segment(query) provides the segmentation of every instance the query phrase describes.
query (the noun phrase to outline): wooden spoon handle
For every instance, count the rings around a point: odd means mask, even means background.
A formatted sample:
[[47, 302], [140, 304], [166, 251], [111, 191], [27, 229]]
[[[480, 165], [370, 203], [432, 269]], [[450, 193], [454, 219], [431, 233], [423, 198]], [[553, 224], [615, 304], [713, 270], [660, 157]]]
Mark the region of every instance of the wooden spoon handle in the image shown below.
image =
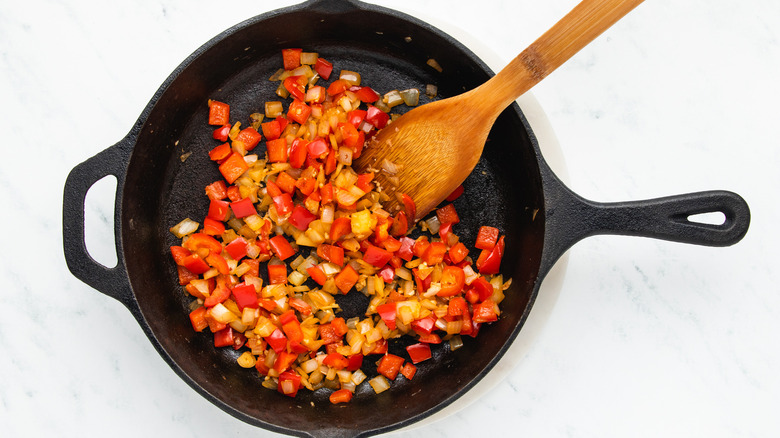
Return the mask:
[[486, 99], [499, 112], [557, 68], [642, 2], [644, 0], [583, 0], [565, 16], [514, 59], [503, 69], [480, 88], [484, 88]]

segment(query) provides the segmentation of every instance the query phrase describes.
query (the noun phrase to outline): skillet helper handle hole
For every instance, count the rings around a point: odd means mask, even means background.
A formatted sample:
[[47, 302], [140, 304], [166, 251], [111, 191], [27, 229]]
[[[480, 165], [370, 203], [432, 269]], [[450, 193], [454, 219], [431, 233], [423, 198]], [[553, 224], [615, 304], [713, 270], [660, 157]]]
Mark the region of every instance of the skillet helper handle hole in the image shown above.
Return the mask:
[[744, 237], [750, 223], [750, 214], [748, 206], [744, 199], [735, 193], [724, 191], [706, 191], [634, 202], [599, 204], [597, 208], [602, 219], [603, 233], [634, 235], [692, 244], [711, 246], [728, 246], [736, 243]]
[[[75, 167], [69, 174], [65, 183], [63, 199], [63, 243], [66, 262], [73, 275], [94, 288], [128, 305], [131, 295], [117, 234], [119, 196], [124, 183], [124, 177], [126, 166], [134, 140], [127, 138]], [[110, 188], [114, 188], [114, 196], [111, 214], [106, 214], [105, 210], [92, 201], [103, 202], [110, 193]], [[87, 224], [90, 228], [89, 239], [86, 232]], [[96, 260], [92, 254], [97, 255], [100, 261]], [[110, 242], [102, 241], [111, 238]], [[86, 210], [90, 214], [87, 219]], [[107, 232], [106, 226], [112, 230]], [[108, 246], [113, 246], [113, 252]]]

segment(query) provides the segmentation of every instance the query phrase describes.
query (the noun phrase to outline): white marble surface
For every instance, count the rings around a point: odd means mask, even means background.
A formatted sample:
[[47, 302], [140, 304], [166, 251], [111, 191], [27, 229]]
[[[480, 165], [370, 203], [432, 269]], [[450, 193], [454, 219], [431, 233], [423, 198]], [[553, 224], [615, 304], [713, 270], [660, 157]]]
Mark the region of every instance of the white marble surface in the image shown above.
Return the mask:
[[[733, 247], [715, 249], [625, 237], [594, 237], [577, 244], [547, 289], [551, 296], [535, 311], [532, 329], [519, 338], [520, 352], [498, 369], [500, 378], [479, 394], [468, 394], [465, 407], [410, 429], [389, 434], [400, 437], [461, 436], [608, 437], [643, 436], [780, 437], [780, 276], [777, 268], [780, 182], [777, 127], [780, 96], [780, 3], [775, 0], [650, 1], [645, 3], [533, 90], [559, 140], [573, 190], [600, 202], [639, 199], [707, 189], [728, 189], [744, 195], [752, 209], [752, 227], [744, 240]], [[0, 423], [3, 436], [276, 436], [233, 419], [185, 385], [155, 352], [126, 308], [70, 276], [62, 256], [61, 217], [62, 186], [69, 169], [123, 137], [162, 81], [192, 51], [225, 28], [257, 14], [292, 2], [172, 0], [120, 2], [29, 0], [0, 0], [0, 130], [3, 134], [0, 180], [1, 229], [0, 240]], [[575, 4], [575, 0], [455, 2], [442, 0], [381, 0], [381, 4], [407, 11], [423, 11], [448, 25], [461, 27], [507, 62]], [[96, 257], [110, 264], [113, 234], [102, 222], [112, 214], [111, 187], [101, 184], [91, 192], [88, 204], [89, 245]]]

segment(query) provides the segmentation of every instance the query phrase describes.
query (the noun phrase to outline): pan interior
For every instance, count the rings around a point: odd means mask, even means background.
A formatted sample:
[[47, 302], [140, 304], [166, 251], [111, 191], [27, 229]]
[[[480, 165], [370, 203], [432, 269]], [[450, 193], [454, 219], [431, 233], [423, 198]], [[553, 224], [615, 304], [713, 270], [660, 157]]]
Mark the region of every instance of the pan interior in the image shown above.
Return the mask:
[[[440, 98], [458, 94], [488, 80], [490, 73], [485, 65], [460, 44], [427, 25], [400, 14], [378, 9], [351, 9], [334, 13], [309, 7], [258, 17], [227, 31], [192, 55], [167, 81], [146, 114], [130, 163], [122, 198], [121, 224], [123, 249], [131, 284], [148, 333], [170, 365], [190, 384], [217, 405], [241, 419], [263, 427], [290, 432], [334, 427], [356, 431], [384, 430], [399, 427], [431, 413], [449, 403], [488, 371], [522, 324], [533, 302], [544, 234], [544, 215], [538, 151], [518, 109], [511, 108], [502, 114], [493, 129], [478, 166], [464, 184], [465, 193], [454, 202], [461, 219], [455, 230], [472, 249], [480, 225], [497, 226], [508, 239], [501, 273], [513, 279], [498, 322], [482, 328], [477, 338], [464, 337], [464, 347], [451, 352], [446, 342], [432, 347], [434, 358], [418, 364], [418, 373], [411, 382], [399, 376], [388, 391], [377, 396], [365, 381], [349, 405], [333, 406], [328, 401], [329, 390], [300, 391], [295, 400], [261, 387], [261, 378], [256, 371], [243, 369], [236, 365], [237, 352], [230, 348], [214, 349], [210, 333], [194, 333], [187, 317], [190, 300], [179, 285], [168, 247], [179, 243], [168, 229], [187, 216], [201, 223], [209, 204], [203, 187], [222, 177], [206, 153], [217, 144], [207, 123], [207, 99], [219, 100], [231, 104], [231, 119], [247, 124], [249, 113], [262, 112], [265, 100], [281, 100], [273, 93], [279, 83], [267, 80], [281, 65], [281, 48], [298, 47], [317, 52], [334, 64], [334, 76], [342, 69], [361, 72], [363, 82], [380, 92], [437, 84]], [[368, 301], [354, 292], [340, 301], [346, 316], [360, 315]], [[406, 357], [404, 347], [415, 341], [406, 338], [391, 343], [390, 352]], [[377, 355], [364, 359], [364, 371], [371, 377], [375, 375]], [[440, 73], [425, 64], [432, 57], [444, 68]], [[255, 151], [264, 153], [263, 142]]]

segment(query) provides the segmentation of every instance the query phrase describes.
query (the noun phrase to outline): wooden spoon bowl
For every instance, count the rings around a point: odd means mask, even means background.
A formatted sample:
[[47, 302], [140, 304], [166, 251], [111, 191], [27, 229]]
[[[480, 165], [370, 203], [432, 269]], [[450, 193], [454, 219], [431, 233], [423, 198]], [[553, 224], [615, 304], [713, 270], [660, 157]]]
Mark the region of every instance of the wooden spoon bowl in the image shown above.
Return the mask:
[[[492, 126], [499, 113], [644, 0], [584, 0], [515, 58], [495, 76], [480, 86], [460, 95], [426, 104], [411, 110], [380, 131], [367, 146], [352, 166], [359, 172], [375, 171], [375, 180], [390, 198], [386, 206], [391, 212], [399, 207], [398, 194], [408, 194], [416, 204], [416, 219], [420, 219], [437, 206], [463, 182], [477, 164]], [[391, 174], [386, 167], [394, 168]]]

